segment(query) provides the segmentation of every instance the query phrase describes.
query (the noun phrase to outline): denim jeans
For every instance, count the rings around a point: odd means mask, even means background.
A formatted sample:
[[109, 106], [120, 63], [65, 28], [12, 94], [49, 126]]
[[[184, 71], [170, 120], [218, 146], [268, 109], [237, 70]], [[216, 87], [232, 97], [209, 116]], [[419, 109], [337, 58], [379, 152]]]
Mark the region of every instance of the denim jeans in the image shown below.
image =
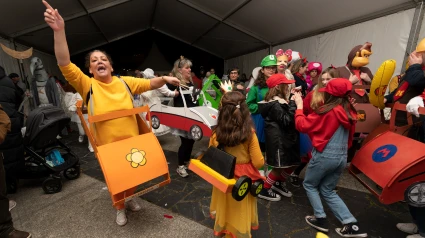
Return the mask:
[[308, 165], [305, 178], [303, 184], [310, 202], [314, 210], [314, 214], [316, 218], [325, 218], [326, 216], [320, 197], [320, 194], [328, 205], [333, 213], [339, 221], [343, 224], [358, 222], [350, 212], [345, 204], [334, 190], [347, 164], [347, 147], [348, 131], [344, 129], [340, 126], [326, 146], [323, 152], [319, 152], [314, 148], [312, 152], [312, 159]]

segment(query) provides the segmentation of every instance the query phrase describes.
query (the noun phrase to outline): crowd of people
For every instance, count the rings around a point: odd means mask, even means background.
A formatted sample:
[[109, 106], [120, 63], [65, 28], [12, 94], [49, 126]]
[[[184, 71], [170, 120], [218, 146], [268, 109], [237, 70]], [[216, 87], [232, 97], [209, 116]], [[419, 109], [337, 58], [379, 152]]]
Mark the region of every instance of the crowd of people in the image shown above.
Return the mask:
[[[58, 11], [43, 0], [46, 10], [43, 17], [54, 33], [54, 51], [60, 69], [66, 80], [76, 91], [60, 99], [71, 112], [75, 112], [75, 100], [84, 100], [91, 115], [133, 108], [135, 103], [127, 92], [128, 89], [141, 104], [151, 104], [162, 96], [174, 98], [172, 107], [197, 107], [199, 102], [190, 94], [184, 93], [184, 88], [201, 88], [209, 79], [229, 80], [233, 85], [232, 90], [223, 89], [224, 93], [220, 102], [217, 124], [210, 139], [209, 146], [219, 147], [236, 158], [235, 177], [248, 176], [254, 181], [265, 178], [264, 185], [258, 198], [278, 203], [283, 197], [291, 197], [292, 193], [288, 188], [287, 181], [294, 187], [304, 187], [314, 213], [305, 217], [306, 223], [319, 231], [329, 232], [329, 224], [322, 203], [322, 198], [342, 225], [334, 230], [342, 237], [368, 237], [337, 192], [336, 186], [347, 164], [350, 148], [354, 146], [355, 129], [357, 117], [355, 103], [367, 99], [367, 91], [363, 89], [353, 89], [353, 85], [370, 85], [373, 76], [365, 66], [371, 53], [371, 43], [355, 46], [349, 54], [346, 66], [336, 68], [332, 66], [323, 68], [321, 62], [310, 62], [297, 51], [279, 49], [275, 54], [266, 56], [248, 79], [237, 67], [230, 68], [225, 76], [220, 79], [215, 73], [214, 68], [198, 77], [191, 72], [192, 63], [189, 59], [181, 57], [175, 61], [169, 76], [156, 76], [151, 68], [135, 72], [135, 77], [113, 76], [113, 61], [106, 52], [94, 50], [86, 56], [86, 66], [90, 76], [83, 73], [80, 68], [71, 62], [66, 37], [64, 21]], [[6, 185], [8, 178], [4, 173], [3, 165], [9, 172], [18, 167], [23, 158], [17, 158], [16, 150], [22, 150], [22, 135], [20, 130], [23, 125], [23, 118], [18, 109], [27, 89], [20, 81], [18, 75], [13, 73], [8, 77], [0, 66], [0, 87], [2, 91], [0, 98], [0, 155], [4, 156], [0, 169], [0, 237], [31, 237], [29, 233], [14, 229], [9, 210], [17, 204], [7, 200]], [[241, 201], [237, 201], [229, 194], [213, 188], [210, 209], [211, 217], [215, 218], [214, 235], [230, 237], [251, 237], [251, 229], [258, 229], [257, 198], [249, 194]], [[412, 52], [409, 58], [409, 66], [405, 74], [398, 78], [397, 87], [384, 98], [386, 103], [397, 101], [405, 103], [423, 93], [425, 88], [425, 77], [423, 73], [425, 50]], [[138, 135], [137, 121], [133, 115], [95, 124], [94, 137], [98, 146]], [[158, 135], [169, 132], [180, 138], [177, 173], [182, 177], [189, 177], [188, 166], [195, 140], [187, 131], [164, 126], [155, 130]], [[408, 238], [425, 238], [424, 209], [408, 205], [414, 222], [396, 224], [400, 230], [410, 234]], [[126, 210], [139, 211], [141, 207], [134, 198], [116, 205], [116, 224], [123, 227], [127, 222]], [[117, 200], [123, 199], [135, 192], [134, 188], [115, 195]], [[411, 138], [424, 141], [423, 127], [415, 127], [417, 137]], [[79, 142], [83, 141], [84, 132], [78, 119], [72, 119], [79, 124]], [[397, 125], [405, 123], [406, 117], [397, 115]], [[300, 173], [306, 167], [305, 177], [301, 184]], [[42, 103], [46, 98], [38, 98]], [[261, 174], [263, 168], [268, 171]], [[125, 130], [120, 129], [126, 124]]]

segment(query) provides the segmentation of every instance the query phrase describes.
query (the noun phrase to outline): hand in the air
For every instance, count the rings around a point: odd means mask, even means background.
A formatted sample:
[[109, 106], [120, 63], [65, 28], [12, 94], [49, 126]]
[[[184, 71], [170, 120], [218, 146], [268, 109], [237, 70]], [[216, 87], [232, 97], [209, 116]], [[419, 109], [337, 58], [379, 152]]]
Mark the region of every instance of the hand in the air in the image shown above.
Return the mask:
[[356, 75], [352, 74], [349, 79], [349, 80], [353, 85], [359, 82], [359, 79]]
[[419, 107], [424, 107], [424, 99], [422, 97], [418, 96], [415, 97], [411, 99], [410, 100], [406, 106], [406, 111], [416, 116], [417, 117], [419, 117], [419, 113], [418, 111]]
[[54, 31], [59, 31], [64, 30], [65, 24], [63, 19], [59, 13], [57, 9], [53, 9], [47, 2], [43, 0], [43, 4], [46, 6], [46, 10], [44, 13], [44, 18], [46, 22], [53, 30]]
[[360, 77], [363, 81], [367, 82], [370, 82], [371, 80], [371, 79], [367, 73], [362, 72], [360, 73]]
[[175, 77], [167, 76], [163, 76], [163, 80], [172, 85], [176, 86], [180, 85], [180, 80]]
[[423, 62], [421, 54], [416, 52], [417, 51], [413, 51], [409, 56], [409, 65], [418, 64], [422, 64]]

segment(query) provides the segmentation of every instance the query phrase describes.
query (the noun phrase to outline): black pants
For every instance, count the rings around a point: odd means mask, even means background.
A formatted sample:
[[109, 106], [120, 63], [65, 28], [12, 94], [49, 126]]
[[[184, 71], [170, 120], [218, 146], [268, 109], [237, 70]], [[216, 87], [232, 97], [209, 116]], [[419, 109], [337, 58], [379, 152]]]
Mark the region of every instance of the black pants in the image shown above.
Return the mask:
[[193, 147], [195, 141], [192, 139], [190, 139], [180, 136], [181, 142], [181, 144], [178, 151], [178, 166], [186, 164], [184, 163], [190, 161], [192, 151]]
[[9, 201], [7, 197], [6, 198], [7, 193], [6, 189], [5, 172], [3, 164], [3, 156], [0, 152], [0, 238], [7, 237], [10, 232], [12, 232], [13, 228], [13, 224], [11, 215], [9, 211]]
[[417, 225], [419, 234], [420, 234], [423, 236], [425, 236], [425, 207], [414, 207], [409, 205], [409, 209], [414, 222]]

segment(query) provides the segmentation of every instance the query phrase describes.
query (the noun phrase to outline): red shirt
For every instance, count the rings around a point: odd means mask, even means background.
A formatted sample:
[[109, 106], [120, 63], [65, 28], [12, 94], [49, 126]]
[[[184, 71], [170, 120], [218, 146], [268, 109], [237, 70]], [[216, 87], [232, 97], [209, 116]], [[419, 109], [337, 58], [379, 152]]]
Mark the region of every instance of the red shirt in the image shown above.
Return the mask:
[[311, 107], [311, 103], [313, 96], [314, 90], [310, 92], [309, 92], [303, 100], [303, 112], [306, 116], [314, 112], [314, 111]]
[[[315, 113], [309, 114], [308, 116], [304, 115], [303, 110], [300, 109], [296, 110], [295, 117], [295, 122], [296, 128], [299, 132], [308, 134], [311, 140], [312, 140], [312, 144], [319, 152], [323, 152], [327, 144], [336, 131], [341, 124], [344, 128], [349, 129], [348, 147], [351, 147], [353, 138], [353, 135], [355, 131], [355, 121], [351, 124], [346, 113], [342, 106], [339, 105], [330, 111], [324, 114], [319, 115]], [[356, 114], [351, 111], [351, 117], [356, 119]]]

